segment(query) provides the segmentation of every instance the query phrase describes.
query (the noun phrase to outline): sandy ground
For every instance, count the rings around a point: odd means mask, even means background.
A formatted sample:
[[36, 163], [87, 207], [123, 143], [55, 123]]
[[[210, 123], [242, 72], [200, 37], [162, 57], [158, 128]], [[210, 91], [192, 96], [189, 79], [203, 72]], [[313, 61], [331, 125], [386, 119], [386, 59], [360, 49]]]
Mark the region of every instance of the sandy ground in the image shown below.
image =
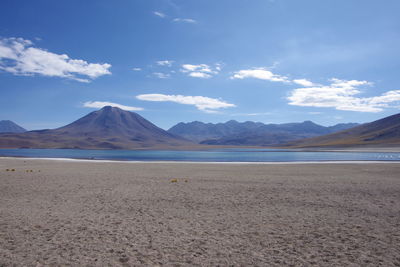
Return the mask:
[[[145, 163], [125, 163], [57, 161], [21, 159], [0, 159], [0, 266], [57, 266], [61, 265], [84, 266], [140, 266], [144, 265], [191, 266], [400, 266], [400, 164], [273, 164], [269, 165]], [[170, 183], [172, 178], [178, 178], [178, 183]]]

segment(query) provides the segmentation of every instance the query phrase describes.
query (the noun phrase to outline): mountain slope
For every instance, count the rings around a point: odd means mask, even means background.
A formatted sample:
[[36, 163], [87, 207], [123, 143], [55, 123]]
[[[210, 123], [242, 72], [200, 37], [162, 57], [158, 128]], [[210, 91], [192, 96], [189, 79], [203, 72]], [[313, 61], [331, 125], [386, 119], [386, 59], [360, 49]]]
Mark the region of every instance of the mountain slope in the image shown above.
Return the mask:
[[0, 123], [0, 133], [19, 133], [26, 132], [26, 129], [25, 129], [13, 122], [9, 120], [1, 120]]
[[201, 144], [218, 145], [238, 145], [263, 146], [281, 144], [297, 139], [301, 139], [328, 134], [340, 129], [349, 128], [359, 124], [352, 123], [348, 124], [340, 124], [329, 127], [325, 127], [314, 123], [310, 121], [305, 121], [301, 123], [271, 124], [267, 124], [251, 122], [245, 122], [241, 123], [236, 121], [227, 121], [229, 122], [216, 124], [199, 122], [183, 123], [179, 123], [167, 131], [184, 137], [188, 139]]
[[234, 135], [240, 134], [245, 132], [252, 131], [264, 125], [263, 123], [258, 123], [249, 121], [241, 123], [234, 120], [231, 120], [225, 123], [219, 123], [215, 124], [211, 123], [205, 123], [197, 121], [186, 123], [181, 122], [174, 126], [167, 131], [173, 134], [178, 135], [195, 142], [199, 142], [208, 139], [217, 139], [225, 136]]
[[296, 141], [287, 144], [292, 147], [324, 147], [347, 146], [374, 145], [400, 145], [400, 113], [369, 123], [363, 124], [359, 126], [332, 134]]
[[0, 147], [7, 148], [23, 147], [32, 148], [70, 148], [103, 149], [133, 149], [157, 147], [165, 148], [193, 144], [188, 141], [165, 131], [148, 121], [136, 113], [125, 111], [115, 107], [107, 107], [93, 112], [70, 124], [57, 129], [49, 130], [32, 131], [20, 134], [0, 134]]
[[294, 140], [325, 134], [329, 132], [328, 128], [314, 123], [310, 121], [305, 121], [301, 123], [274, 124], [262, 125], [256, 129], [238, 134], [225, 136], [221, 138], [212, 140], [205, 140], [201, 142], [201, 144], [216, 145], [235, 145], [258, 146], [268, 146], [282, 144]]
[[330, 131], [330, 133], [338, 132], [344, 130], [352, 128], [361, 125], [357, 123], [341, 123], [333, 126], [328, 127], [328, 128]]

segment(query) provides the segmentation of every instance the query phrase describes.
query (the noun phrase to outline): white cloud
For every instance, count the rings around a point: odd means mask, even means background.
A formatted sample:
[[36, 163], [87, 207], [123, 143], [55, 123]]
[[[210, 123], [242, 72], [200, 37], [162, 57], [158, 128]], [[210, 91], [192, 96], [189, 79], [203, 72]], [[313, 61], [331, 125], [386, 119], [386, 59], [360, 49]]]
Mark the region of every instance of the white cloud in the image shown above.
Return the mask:
[[242, 70], [235, 72], [233, 76], [231, 76], [231, 79], [235, 79], [254, 78], [263, 80], [267, 80], [275, 82], [290, 82], [287, 77], [275, 74], [268, 70], [264, 68], [255, 68], [257, 69], [252, 69]]
[[181, 104], [190, 105], [194, 105], [198, 109], [210, 113], [215, 112], [216, 109], [232, 107], [235, 107], [235, 105], [218, 99], [201, 96], [191, 96], [175, 95], [153, 94], [144, 94], [136, 96], [137, 99], [146, 101], [167, 102], [173, 102]]
[[188, 76], [199, 78], [209, 78], [216, 74], [218, 74], [221, 69], [221, 65], [216, 63], [216, 67], [214, 69], [208, 65], [206, 64], [192, 65], [194, 64], [184, 64], [180, 67], [182, 67], [180, 71], [188, 74]]
[[191, 64], [184, 64], [183, 63], [181, 72], [190, 72], [194, 71], [205, 72], [211, 73], [212, 71], [208, 65], [204, 64], [195, 65]]
[[154, 72], [153, 75], [154, 76], [160, 79], [163, 79], [170, 78], [170, 74], [166, 73]]
[[192, 72], [188, 74], [190, 75], [188, 76], [199, 78], [208, 78], [212, 77], [211, 75], [206, 73], [200, 72]]
[[131, 69], [134, 71], [141, 71], [143, 69], [136, 67]]
[[108, 69], [112, 66], [106, 63], [102, 64], [94, 63], [89, 63], [80, 59], [71, 59], [67, 54], [57, 54], [44, 50], [44, 49], [32, 47], [33, 43], [31, 41], [20, 38], [4, 38], [0, 40], [0, 70], [12, 73], [15, 75], [33, 75], [38, 74], [47, 76], [68, 78], [82, 82], [91, 82], [86, 78], [94, 79], [103, 75], [110, 74], [112, 73]]
[[356, 95], [361, 94], [360, 86], [367, 85], [371, 85], [373, 84], [366, 81], [350, 80], [341, 80], [333, 78], [330, 85], [322, 85], [303, 88], [298, 88], [293, 90], [288, 98], [290, 105], [316, 107], [328, 107], [340, 110], [366, 112], [379, 112], [386, 108], [390, 107], [389, 103], [398, 102], [400, 101], [400, 90], [389, 91], [380, 96], [370, 97], [357, 97]]
[[372, 83], [366, 81], [331, 79], [329, 85], [323, 85], [314, 83], [306, 79], [289, 79], [288, 77], [275, 74], [264, 68], [257, 68], [237, 71], [229, 78], [234, 79], [254, 78], [276, 82], [281, 82], [289, 84], [297, 84], [304, 87], [292, 90], [287, 98], [290, 105], [316, 107], [328, 107], [340, 110], [364, 112], [379, 112], [386, 108], [390, 108], [397, 107], [392, 104], [400, 104], [400, 90], [394, 90], [386, 92], [380, 96], [368, 97], [356, 97], [361, 93], [360, 86], [372, 85]]
[[172, 66], [172, 65], [174, 61], [168, 60], [163, 60], [155, 62], [158, 64], [156, 65], [163, 66], [168, 66], [168, 67]]
[[106, 106], [118, 107], [119, 108], [124, 110], [133, 111], [138, 111], [143, 110], [143, 108], [137, 107], [127, 106], [115, 103], [110, 102], [94, 101], [88, 101], [83, 104], [84, 107], [93, 108], [102, 108]]
[[389, 103], [393, 102], [400, 101], [400, 90], [392, 90], [394, 91], [389, 91], [380, 96], [378, 96], [370, 98], [370, 103], [373, 105], [384, 105], [385, 103]]
[[174, 22], [185, 23], [190, 23], [194, 24], [198, 22], [197, 21], [193, 19], [187, 18], [177, 18], [173, 19]]
[[315, 86], [316, 85], [312, 82], [306, 79], [294, 79], [293, 82], [302, 86], [307, 87]]
[[165, 18], [166, 16], [164, 13], [156, 11], [154, 11], [153, 14], [161, 18]]

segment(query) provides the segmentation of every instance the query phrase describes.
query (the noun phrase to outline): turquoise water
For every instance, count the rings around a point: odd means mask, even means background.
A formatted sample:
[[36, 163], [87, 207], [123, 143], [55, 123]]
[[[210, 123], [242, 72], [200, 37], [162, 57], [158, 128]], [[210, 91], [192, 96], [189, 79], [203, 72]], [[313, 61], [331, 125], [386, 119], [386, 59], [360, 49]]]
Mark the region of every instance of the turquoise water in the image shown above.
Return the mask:
[[272, 149], [231, 149], [198, 151], [170, 151], [166, 150], [152, 151], [128, 150], [91, 150], [69, 149], [0, 149], [0, 156], [13, 157], [55, 158], [95, 159], [104, 160], [144, 161], [185, 161], [208, 162], [277, 162], [338, 161], [400, 161], [400, 153], [360, 152], [306, 152]]

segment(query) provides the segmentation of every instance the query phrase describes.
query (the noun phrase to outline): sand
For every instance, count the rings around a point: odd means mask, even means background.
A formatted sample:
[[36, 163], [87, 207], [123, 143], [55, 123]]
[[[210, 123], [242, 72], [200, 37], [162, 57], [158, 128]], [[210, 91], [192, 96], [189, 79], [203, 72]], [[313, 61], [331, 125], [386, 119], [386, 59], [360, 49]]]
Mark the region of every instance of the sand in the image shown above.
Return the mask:
[[[78, 266], [218, 266], [400, 266], [400, 164], [252, 164], [129, 163], [60, 161], [2, 158], [0, 162], [0, 266], [57, 266], [61, 265]], [[6, 171], [7, 167], [16, 171]]]

